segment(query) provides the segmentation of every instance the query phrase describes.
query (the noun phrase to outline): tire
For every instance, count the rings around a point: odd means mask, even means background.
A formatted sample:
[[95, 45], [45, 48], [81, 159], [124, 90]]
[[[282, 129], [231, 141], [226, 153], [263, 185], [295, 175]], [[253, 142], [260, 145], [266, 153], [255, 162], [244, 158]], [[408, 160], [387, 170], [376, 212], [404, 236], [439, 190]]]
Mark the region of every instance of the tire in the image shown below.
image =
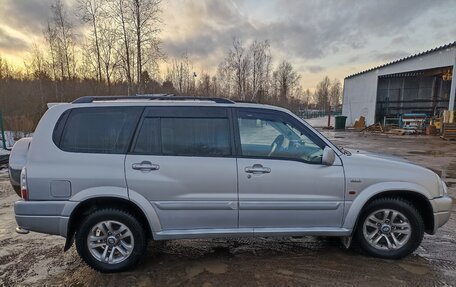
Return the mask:
[[[423, 220], [416, 208], [409, 202], [400, 198], [382, 198], [373, 201], [364, 208], [357, 225], [355, 237], [360, 248], [369, 255], [376, 257], [388, 259], [400, 259], [414, 252], [420, 245], [424, 235], [424, 225]], [[384, 216], [388, 213], [386, 220]]]
[[[104, 209], [93, 212], [83, 220], [76, 233], [75, 240], [77, 250], [79, 255], [89, 266], [98, 271], [105, 273], [118, 272], [128, 270], [138, 263], [145, 253], [147, 245], [147, 238], [143, 227], [135, 217], [126, 211], [118, 209]], [[92, 236], [91, 243], [89, 247], [89, 236]]]

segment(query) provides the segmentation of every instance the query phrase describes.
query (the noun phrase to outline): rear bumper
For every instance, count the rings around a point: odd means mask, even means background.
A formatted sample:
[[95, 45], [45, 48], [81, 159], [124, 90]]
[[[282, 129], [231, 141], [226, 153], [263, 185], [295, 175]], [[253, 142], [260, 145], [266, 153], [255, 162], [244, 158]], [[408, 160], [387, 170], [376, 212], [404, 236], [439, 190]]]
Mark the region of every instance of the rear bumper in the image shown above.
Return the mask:
[[67, 229], [69, 217], [54, 216], [34, 216], [16, 215], [16, 221], [19, 227], [26, 230], [55, 235], [60, 235], [66, 238], [67, 234]]
[[444, 225], [449, 219], [451, 215], [453, 200], [451, 197], [447, 196], [442, 196], [444, 197], [436, 198], [435, 198], [429, 201], [431, 202], [434, 212], [434, 229], [432, 235], [436, 232], [438, 228]]
[[67, 233], [69, 218], [72, 211], [77, 204], [77, 202], [62, 201], [18, 201], [14, 204], [15, 218], [18, 226], [24, 229], [31, 231], [62, 236], [66, 238]]

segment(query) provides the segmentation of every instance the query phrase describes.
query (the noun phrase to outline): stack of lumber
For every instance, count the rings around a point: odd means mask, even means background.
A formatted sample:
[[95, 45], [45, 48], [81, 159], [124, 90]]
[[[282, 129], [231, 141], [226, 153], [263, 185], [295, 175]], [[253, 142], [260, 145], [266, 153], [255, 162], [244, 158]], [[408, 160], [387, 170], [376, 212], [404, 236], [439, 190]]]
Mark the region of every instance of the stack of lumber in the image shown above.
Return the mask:
[[397, 135], [403, 135], [407, 133], [407, 130], [398, 128], [393, 128], [386, 132], [386, 134]]
[[366, 132], [379, 133], [383, 133], [384, 131], [383, 127], [380, 122], [375, 124], [371, 125], [360, 131], [362, 132]]
[[456, 123], [443, 123], [442, 135], [440, 136], [444, 139], [449, 140], [456, 140]]

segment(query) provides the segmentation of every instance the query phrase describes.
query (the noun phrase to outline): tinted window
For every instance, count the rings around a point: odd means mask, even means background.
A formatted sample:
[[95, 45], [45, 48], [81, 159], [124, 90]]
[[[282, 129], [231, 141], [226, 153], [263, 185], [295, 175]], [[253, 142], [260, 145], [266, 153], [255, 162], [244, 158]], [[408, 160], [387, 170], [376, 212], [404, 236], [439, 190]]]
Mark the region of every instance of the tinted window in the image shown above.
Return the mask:
[[231, 154], [230, 141], [230, 132], [228, 119], [224, 118], [161, 118], [161, 127], [162, 153], [166, 155], [178, 155], [201, 156], [225, 156]]
[[136, 143], [134, 150], [135, 153], [156, 154], [160, 152], [159, 126], [159, 118], [145, 118], [143, 122], [137, 138]]
[[126, 153], [129, 144], [140, 114], [143, 108], [135, 107], [109, 107], [107, 108], [79, 108], [71, 111], [66, 122], [59, 145], [62, 150], [71, 152], [94, 153]]
[[313, 142], [310, 138], [306, 136], [304, 131], [290, 123], [278, 118], [270, 117], [264, 117], [260, 114], [241, 115], [238, 119], [242, 156], [257, 157], [295, 159], [301, 160], [313, 163], [321, 163], [323, 153], [323, 149]]

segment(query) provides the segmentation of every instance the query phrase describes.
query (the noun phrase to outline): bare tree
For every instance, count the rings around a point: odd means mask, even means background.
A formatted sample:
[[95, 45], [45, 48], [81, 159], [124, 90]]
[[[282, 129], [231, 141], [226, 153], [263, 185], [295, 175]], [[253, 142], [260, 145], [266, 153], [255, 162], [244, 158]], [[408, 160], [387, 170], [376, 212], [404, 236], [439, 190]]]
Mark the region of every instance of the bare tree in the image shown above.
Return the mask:
[[54, 27], [49, 27], [53, 35], [53, 39], [57, 47], [57, 58], [60, 66], [61, 72], [61, 76], [70, 79], [75, 68], [74, 51], [75, 40], [75, 36], [72, 29], [74, 25], [69, 21], [63, 2], [60, 0], [56, 0], [54, 4], [51, 6], [53, 23]]
[[251, 68], [251, 60], [247, 49], [243, 45], [242, 41], [238, 39], [234, 39], [232, 49], [229, 50], [227, 60], [227, 65], [231, 70], [234, 74], [235, 84], [237, 88], [237, 96], [242, 100], [246, 99], [247, 88], [248, 78], [250, 76]]
[[218, 87], [218, 95], [223, 95], [223, 97], [229, 97], [229, 98], [233, 97], [232, 92], [233, 94], [232, 83], [232, 73], [228, 63], [225, 58], [225, 61], [221, 62], [218, 67], [217, 71]]
[[313, 94], [308, 87], [303, 93], [303, 99], [307, 107], [308, 104], [314, 100], [313, 98], [314, 96]]
[[255, 40], [252, 44], [250, 48], [250, 53], [252, 57], [252, 100], [256, 100], [259, 94], [263, 95], [267, 92], [269, 79], [270, 75], [271, 57], [269, 49], [270, 46], [267, 40], [263, 42], [259, 42]]
[[24, 60], [24, 65], [29, 74], [35, 79], [48, 78], [50, 77], [49, 68], [48, 62], [46, 61], [45, 56], [42, 49], [35, 43], [32, 46], [30, 53], [29, 51], [29, 56], [25, 62]]
[[330, 99], [330, 95], [331, 83], [330, 79], [326, 76], [325, 76], [322, 81], [320, 81], [317, 85], [315, 93], [316, 101], [318, 107], [324, 109], [325, 111], [328, 107]]
[[211, 78], [209, 74], [205, 73], [201, 73], [201, 75], [198, 87], [198, 94], [199, 94], [206, 97], [211, 95]]
[[132, 49], [131, 45], [132, 41], [132, 36], [130, 32], [130, 24], [131, 16], [128, 12], [127, 6], [130, 1], [124, 0], [112, 0], [110, 3], [110, 13], [112, 17], [117, 21], [117, 25], [119, 32], [123, 48], [118, 51], [119, 55], [121, 55], [122, 64], [126, 77], [128, 85], [127, 92], [129, 96], [132, 92], [133, 82], [132, 69]]
[[101, 41], [100, 50], [100, 55], [102, 70], [105, 76], [108, 87], [108, 92], [110, 91], [112, 83], [112, 79], [115, 71], [121, 61], [119, 55], [116, 51], [118, 50], [118, 45], [116, 29], [109, 21], [106, 21], [101, 24], [99, 29], [100, 33], [100, 43]]
[[341, 100], [342, 90], [342, 86], [341, 82], [337, 79], [334, 79], [331, 83], [330, 91], [329, 92], [330, 98], [330, 102], [331, 106], [336, 106], [340, 104]]
[[53, 29], [51, 27], [49, 21], [47, 27], [47, 28], [44, 33], [44, 36], [46, 40], [49, 47], [49, 56], [51, 60], [52, 75], [54, 80], [57, 80], [57, 70], [56, 72], [57, 66], [56, 60], [55, 41], [56, 43], [55, 37], [55, 33]]
[[279, 65], [275, 71], [273, 76], [274, 78], [278, 100], [281, 103], [285, 103], [287, 100], [287, 98], [295, 96], [296, 90], [299, 86], [300, 77], [291, 64], [284, 59]]
[[78, 0], [78, 14], [81, 19], [84, 23], [90, 23], [91, 27], [91, 31], [95, 48], [97, 68], [97, 80], [102, 81], [101, 58], [99, 32], [99, 25], [100, 19], [102, 12], [102, 0]]
[[181, 94], [189, 93], [191, 84], [191, 80], [192, 76], [191, 69], [192, 64], [189, 58], [187, 52], [180, 57], [181, 58], [174, 59], [172, 63], [170, 68], [168, 69], [167, 80], [171, 81], [176, 89]]
[[160, 47], [161, 42], [157, 36], [160, 31], [161, 0], [130, 0], [129, 5], [131, 13], [136, 46], [136, 64], [137, 86], [138, 92], [143, 92], [141, 85], [141, 76], [143, 71], [143, 67], [149, 62], [158, 60], [162, 55]]

